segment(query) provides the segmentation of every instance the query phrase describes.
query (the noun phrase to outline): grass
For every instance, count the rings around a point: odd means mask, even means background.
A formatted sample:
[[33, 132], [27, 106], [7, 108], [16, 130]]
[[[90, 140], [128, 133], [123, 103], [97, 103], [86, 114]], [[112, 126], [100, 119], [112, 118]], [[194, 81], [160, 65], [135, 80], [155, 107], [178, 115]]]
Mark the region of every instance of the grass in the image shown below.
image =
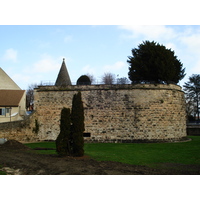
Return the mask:
[[[0, 170], [0, 174], [1, 175], [6, 175], [6, 172]], [[1, 170], [2, 166], [0, 164], [0, 168]]]
[[[166, 163], [189, 164], [196, 164], [200, 165], [200, 136], [189, 136], [193, 140], [188, 142], [172, 143], [112, 143], [85, 143], [84, 147], [85, 151], [85, 154], [96, 160], [101, 161], [115, 161], [135, 165], [139, 165], [154, 166], [158, 164]], [[55, 148], [55, 142], [44, 142], [40, 143], [25, 144], [32, 148], [38, 147]], [[56, 154], [56, 150], [37, 150], [38, 153]]]
[[197, 137], [191, 137], [192, 141], [188, 142], [176, 143], [156, 143], [134, 144], [95, 144], [90, 144], [85, 146], [85, 152], [89, 155], [97, 160], [101, 161], [105, 160], [106, 161], [114, 161], [131, 164], [136, 165], [145, 165], [152, 166], [158, 163], [167, 163], [196, 164], [200, 164], [200, 156], [199, 152], [200, 148], [200, 137], [196, 136]]
[[[56, 148], [55, 142], [42, 142], [38, 143], [32, 143], [24, 144], [27, 146], [33, 149], [36, 148], [53, 148], [57, 149]], [[36, 150], [35, 153], [44, 154], [57, 154], [55, 150]]]

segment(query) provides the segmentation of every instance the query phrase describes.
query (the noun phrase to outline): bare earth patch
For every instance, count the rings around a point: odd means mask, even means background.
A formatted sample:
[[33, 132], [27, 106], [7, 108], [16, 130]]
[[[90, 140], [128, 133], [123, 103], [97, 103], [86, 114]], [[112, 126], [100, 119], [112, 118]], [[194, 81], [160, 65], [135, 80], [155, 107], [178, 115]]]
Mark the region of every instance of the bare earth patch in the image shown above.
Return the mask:
[[0, 170], [5, 171], [9, 174], [22, 175], [155, 175], [186, 174], [200, 174], [200, 166], [194, 165], [173, 164], [169, 163], [163, 164], [159, 166], [159, 169], [155, 168], [151, 168], [144, 166], [140, 166], [132, 165], [109, 161], [97, 161], [87, 156], [80, 157], [76, 158], [70, 157], [60, 157], [56, 155], [47, 155], [37, 154], [32, 150], [26, 146], [21, 143], [14, 140], [9, 140], [4, 144], [0, 146], [0, 165], [4, 168]]

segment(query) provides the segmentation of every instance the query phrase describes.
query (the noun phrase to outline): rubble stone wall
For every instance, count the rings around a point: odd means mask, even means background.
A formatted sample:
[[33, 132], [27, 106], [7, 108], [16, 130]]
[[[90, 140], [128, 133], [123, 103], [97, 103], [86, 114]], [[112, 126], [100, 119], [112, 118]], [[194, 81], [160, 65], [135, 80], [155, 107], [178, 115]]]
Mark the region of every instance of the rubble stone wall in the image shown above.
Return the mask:
[[173, 85], [166, 85], [140, 84], [138, 85], [99, 85], [77, 86], [69, 86], [66, 88], [51, 86], [44, 86], [40, 87], [35, 90], [35, 112], [24, 120], [4, 123], [0, 123], [0, 138], [15, 139], [22, 142], [32, 142], [44, 140], [55, 140], [59, 134], [60, 114], [63, 107], [71, 108], [73, 95], [79, 91], [81, 91], [84, 106], [85, 122], [85, 132], [89, 137], [85, 137], [85, 141], [90, 142], [119, 142], [152, 141], [173, 141], [180, 140], [186, 136], [186, 118], [184, 94], [179, 86]]
[[0, 123], [0, 138], [5, 138], [8, 140], [14, 139], [21, 142], [34, 142], [39, 140], [37, 132], [37, 126], [36, 114], [35, 112], [29, 116], [25, 119], [24, 120], [8, 122]]
[[85, 132], [90, 133], [90, 137], [86, 137], [85, 140], [92, 142], [132, 142], [137, 140], [141, 141], [149, 140], [153, 141], [178, 140], [186, 136], [186, 118], [184, 94], [179, 86], [170, 84], [170, 85], [139, 84], [137, 85], [99, 85], [77, 86], [69, 86], [65, 88], [52, 86], [44, 86], [40, 87], [35, 90], [35, 104], [36, 114], [35, 118], [37, 121], [39, 126], [38, 137], [39, 140], [55, 140], [59, 134], [60, 114], [63, 107], [71, 108], [73, 95], [81, 90], [84, 107], [85, 121]]

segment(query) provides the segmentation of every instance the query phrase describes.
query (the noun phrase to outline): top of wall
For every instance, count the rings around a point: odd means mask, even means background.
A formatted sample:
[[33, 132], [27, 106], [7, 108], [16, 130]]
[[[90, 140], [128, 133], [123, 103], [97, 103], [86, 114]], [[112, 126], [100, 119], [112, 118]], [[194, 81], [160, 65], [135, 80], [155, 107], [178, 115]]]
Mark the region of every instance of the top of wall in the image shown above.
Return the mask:
[[117, 85], [107, 85], [103, 84], [101, 85], [70, 85], [65, 87], [51, 86], [40, 86], [37, 88], [36, 89], [38, 92], [43, 91], [79, 91], [98, 90], [120, 90], [127, 89], [125, 90], [139, 89], [143, 89], [148, 90], [146, 89], [155, 90], [177, 90], [182, 91], [182, 89], [180, 86], [172, 84], [164, 85], [166, 84], [137, 84], [131, 85], [133, 84]]

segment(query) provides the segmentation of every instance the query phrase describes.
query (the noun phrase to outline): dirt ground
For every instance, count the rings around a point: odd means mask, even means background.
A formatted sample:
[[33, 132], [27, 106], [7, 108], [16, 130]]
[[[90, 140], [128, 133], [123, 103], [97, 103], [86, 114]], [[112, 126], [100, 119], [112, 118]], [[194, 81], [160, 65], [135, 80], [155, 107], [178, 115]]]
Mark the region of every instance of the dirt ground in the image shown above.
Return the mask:
[[120, 163], [116, 162], [106, 161], [96, 161], [86, 156], [74, 158], [70, 157], [60, 157], [56, 155], [45, 155], [37, 154], [32, 150], [26, 146], [14, 140], [11, 140], [0, 146], [0, 165], [3, 167], [0, 170], [5, 171], [9, 174], [22, 175], [176, 175], [183, 174], [187, 175], [192, 174], [200, 174], [200, 166], [192, 165], [184, 165], [182, 164], [176, 165], [168, 163], [160, 165], [159, 169], [155, 169], [144, 166], [139, 166]]

